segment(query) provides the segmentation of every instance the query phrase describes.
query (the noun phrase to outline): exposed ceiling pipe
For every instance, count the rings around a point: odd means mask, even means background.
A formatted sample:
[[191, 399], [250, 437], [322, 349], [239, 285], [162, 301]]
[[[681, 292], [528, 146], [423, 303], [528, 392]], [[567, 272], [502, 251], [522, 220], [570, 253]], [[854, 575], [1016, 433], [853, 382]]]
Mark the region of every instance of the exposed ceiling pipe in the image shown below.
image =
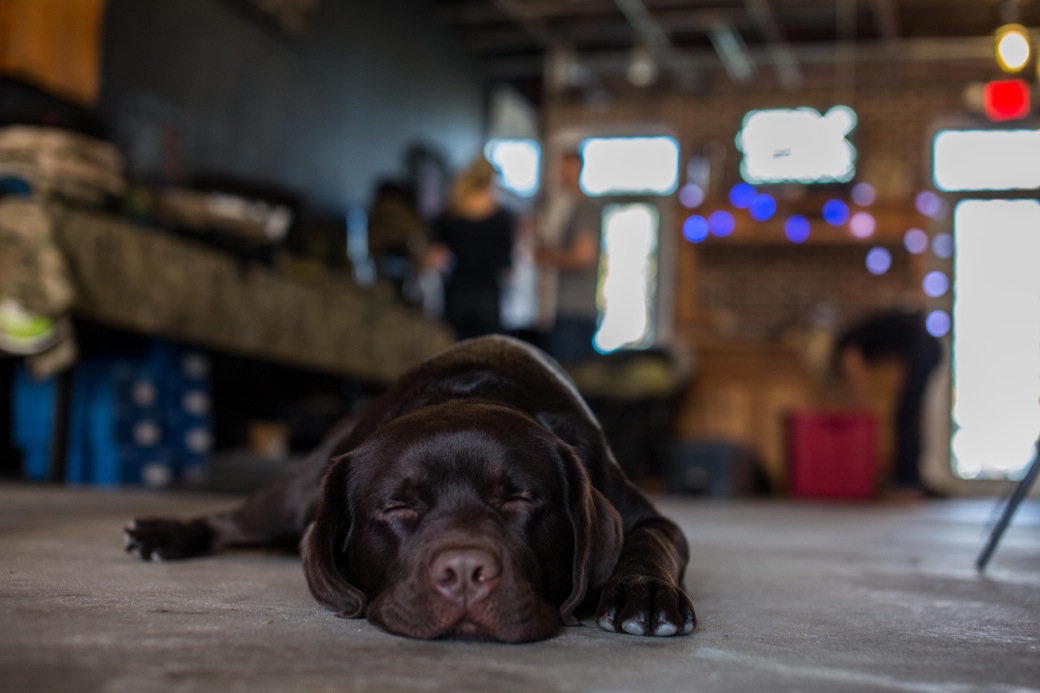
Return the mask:
[[743, 41], [728, 21], [719, 21], [709, 30], [709, 38], [730, 79], [738, 83], [743, 83], [748, 81], [754, 73], [754, 64]]
[[695, 67], [683, 54], [676, 50], [664, 29], [650, 14], [642, 0], [615, 0], [616, 5], [634, 30], [640, 41], [652, 60], [671, 69], [685, 86], [693, 86], [696, 79]]

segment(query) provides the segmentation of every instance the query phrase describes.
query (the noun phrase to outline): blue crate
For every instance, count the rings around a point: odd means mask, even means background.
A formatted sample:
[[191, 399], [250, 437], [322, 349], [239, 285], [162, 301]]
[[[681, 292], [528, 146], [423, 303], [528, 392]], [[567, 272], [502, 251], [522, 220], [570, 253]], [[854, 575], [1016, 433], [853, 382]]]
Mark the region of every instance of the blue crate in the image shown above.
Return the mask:
[[26, 479], [41, 481], [48, 480], [51, 474], [51, 449], [55, 406], [58, 388], [56, 379], [35, 380], [24, 363], [19, 363], [15, 369], [11, 393], [12, 401], [12, 437], [15, 444], [23, 453], [23, 473]]
[[204, 354], [157, 340], [149, 343], [145, 349], [132, 355], [86, 360], [83, 365], [88, 374], [88, 399], [84, 404], [86, 424], [83, 428], [84, 448], [92, 470], [91, 482], [108, 485], [122, 483], [161, 487], [179, 479], [196, 484], [206, 477], [212, 437], [212, 420], [209, 409], [209, 361]]
[[[71, 484], [141, 484], [159, 488], [179, 479], [199, 484], [207, 475], [212, 436], [208, 358], [202, 353], [157, 340], [131, 352], [86, 353], [72, 372], [65, 481]], [[44, 480], [50, 477], [50, 457], [57, 386], [54, 380], [35, 382], [22, 364], [17, 368], [12, 392], [14, 441], [24, 452], [26, 478]]]
[[140, 467], [142, 456], [161, 445], [163, 437], [162, 411], [159, 405], [159, 386], [155, 375], [150, 370], [147, 358], [140, 356], [102, 356], [85, 357], [77, 366], [70, 419], [70, 451], [67, 480], [71, 483], [90, 483], [108, 486], [139, 483], [142, 477]]
[[49, 449], [45, 450], [38, 448], [22, 448], [23, 472], [26, 479], [37, 481], [46, 481], [50, 479], [51, 465], [51, 458]]
[[177, 471], [173, 451], [166, 447], [159, 447], [149, 450], [136, 450], [135, 468], [138, 475], [133, 481], [150, 488], [157, 489], [167, 487], [176, 479]]
[[212, 427], [208, 418], [190, 417], [179, 418], [179, 424], [170, 430], [170, 443], [176, 454], [178, 477], [186, 483], [197, 485], [202, 483], [207, 479], [209, 470], [209, 460], [212, 449]]
[[207, 479], [213, 438], [209, 380], [209, 362], [206, 356], [190, 350], [182, 350], [175, 358], [175, 367], [169, 374], [165, 423], [169, 435], [168, 439], [175, 456], [178, 478], [189, 484], [201, 484]]

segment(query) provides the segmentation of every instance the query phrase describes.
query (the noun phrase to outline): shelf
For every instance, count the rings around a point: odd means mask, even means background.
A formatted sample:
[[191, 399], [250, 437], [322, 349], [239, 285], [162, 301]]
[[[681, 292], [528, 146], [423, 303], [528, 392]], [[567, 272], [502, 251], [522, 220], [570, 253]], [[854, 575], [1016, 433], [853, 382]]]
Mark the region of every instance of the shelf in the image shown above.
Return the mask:
[[366, 291], [344, 280], [315, 285], [284, 277], [263, 266], [245, 265], [223, 252], [133, 224], [118, 217], [55, 207], [55, 240], [64, 253], [76, 286], [73, 314], [116, 328], [193, 344], [202, 347], [296, 367], [377, 382], [389, 381], [414, 364], [449, 346], [454, 341], [449, 328], [396, 301], [392, 296]]

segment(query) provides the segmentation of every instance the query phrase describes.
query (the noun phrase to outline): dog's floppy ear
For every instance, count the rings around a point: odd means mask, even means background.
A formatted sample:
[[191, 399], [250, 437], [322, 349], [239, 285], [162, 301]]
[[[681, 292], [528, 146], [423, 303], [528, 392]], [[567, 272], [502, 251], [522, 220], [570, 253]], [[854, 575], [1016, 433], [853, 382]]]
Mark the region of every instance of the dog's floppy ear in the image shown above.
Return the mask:
[[347, 481], [350, 459], [349, 453], [333, 460], [322, 481], [315, 512], [315, 518], [306, 532], [301, 543], [301, 550], [305, 575], [312, 595], [322, 604], [343, 618], [354, 618], [362, 615], [366, 606], [366, 596], [345, 579], [337, 559], [343, 551], [346, 536], [350, 523], [347, 499]]
[[622, 520], [618, 512], [597, 489], [592, 486], [587, 471], [572, 448], [562, 442], [557, 445], [566, 486], [567, 508], [574, 535], [573, 580], [572, 592], [559, 608], [564, 625], [579, 625], [574, 612], [584, 600], [588, 592], [601, 588], [612, 574], [621, 551], [623, 540]]

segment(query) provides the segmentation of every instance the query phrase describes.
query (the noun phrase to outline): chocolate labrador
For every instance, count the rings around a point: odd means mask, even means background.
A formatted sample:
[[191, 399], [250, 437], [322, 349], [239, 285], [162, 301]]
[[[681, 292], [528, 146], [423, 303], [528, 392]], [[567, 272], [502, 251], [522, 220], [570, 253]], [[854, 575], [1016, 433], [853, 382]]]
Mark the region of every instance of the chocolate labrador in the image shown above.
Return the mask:
[[290, 475], [231, 510], [190, 520], [137, 519], [125, 529], [126, 549], [146, 560], [182, 559], [233, 546], [300, 546], [307, 583], [316, 600], [345, 618], [363, 617], [390, 632], [417, 638], [457, 638], [525, 642], [551, 637], [564, 625], [576, 625], [579, 606], [596, 607], [595, 621], [606, 630], [640, 635], [667, 636], [691, 633], [695, 625], [694, 609], [682, 585], [689, 550], [683, 534], [623, 475], [595, 418], [561, 368], [547, 356], [518, 340], [498, 336], [468, 340], [420, 364], [353, 418], [337, 427], [320, 447]]

